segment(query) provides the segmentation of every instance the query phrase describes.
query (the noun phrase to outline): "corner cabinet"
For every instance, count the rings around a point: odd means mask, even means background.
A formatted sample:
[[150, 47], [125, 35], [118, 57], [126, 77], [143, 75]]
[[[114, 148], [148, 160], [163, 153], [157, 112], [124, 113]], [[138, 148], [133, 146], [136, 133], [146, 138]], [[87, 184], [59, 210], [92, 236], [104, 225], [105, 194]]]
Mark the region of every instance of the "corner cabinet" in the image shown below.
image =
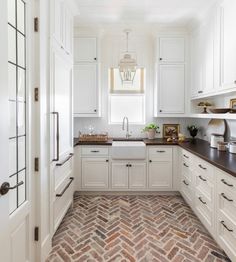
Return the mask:
[[155, 112], [155, 116], [179, 115], [185, 113], [185, 89], [186, 77], [185, 75], [186, 59], [185, 55], [186, 51], [186, 41], [185, 37], [160, 37], [158, 39], [156, 76], [157, 80], [157, 90], [154, 103], [156, 106]]
[[75, 37], [74, 40], [74, 117], [100, 117], [100, 66], [98, 56], [97, 38], [93, 37]]

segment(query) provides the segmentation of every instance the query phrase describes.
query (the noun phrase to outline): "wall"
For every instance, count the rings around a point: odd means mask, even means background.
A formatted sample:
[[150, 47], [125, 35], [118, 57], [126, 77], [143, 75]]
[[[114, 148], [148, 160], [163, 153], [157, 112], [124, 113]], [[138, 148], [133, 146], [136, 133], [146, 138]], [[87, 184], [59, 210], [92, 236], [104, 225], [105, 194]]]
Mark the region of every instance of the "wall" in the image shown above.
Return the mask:
[[[102, 116], [101, 118], [75, 118], [74, 125], [74, 137], [78, 136], [79, 131], [86, 131], [86, 128], [90, 125], [94, 126], [96, 132], [105, 131], [109, 132], [109, 135], [116, 137], [125, 136], [125, 131], [122, 131], [121, 125], [108, 125], [108, 71], [109, 67], [117, 67], [121, 53], [125, 51], [126, 42], [124, 33], [122, 28], [118, 30], [109, 30], [103, 33], [100, 45], [101, 55], [101, 94]], [[179, 118], [167, 118], [155, 119], [153, 118], [154, 98], [154, 87], [155, 49], [155, 39], [149, 30], [137, 29], [135, 31], [130, 33], [129, 50], [136, 53], [138, 65], [146, 68], [146, 123], [155, 122], [161, 127], [159, 131], [162, 131], [162, 123], [175, 123], [181, 125], [181, 132], [185, 133], [188, 120]], [[142, 125], [131, 125], [130, 128], [133, 137], [146, 136], [140, 132], [144, 126]], [[78, 28], [74, 31], [78, 34], [83, 31], [83, 34], [87, 30]], [[162, 134], [158, 135], [162, 137]]]

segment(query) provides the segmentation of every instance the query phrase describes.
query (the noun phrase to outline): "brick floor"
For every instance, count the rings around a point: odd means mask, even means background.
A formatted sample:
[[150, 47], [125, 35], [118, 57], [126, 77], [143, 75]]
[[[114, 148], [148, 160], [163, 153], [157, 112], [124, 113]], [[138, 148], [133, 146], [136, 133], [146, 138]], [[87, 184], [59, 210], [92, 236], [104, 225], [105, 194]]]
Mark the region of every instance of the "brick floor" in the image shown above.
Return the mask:
[[131, 262], [135, 261], [146, 262], [152, 261], [197, 262], [205, 261], [210, 262], [230, 261], [225, 254], [217, 245], [187, 204], [186, 204], [181, 196], [169, 196], [165, 195], [155, 196], [80, 196], [76, 195], [74, 201], [74, 208], [68, 212], [53, 239], [53, 249], [46, 262], [76, 261], [81, 262], [85, 261], [92, 262], [108, 261], [119, 262]]

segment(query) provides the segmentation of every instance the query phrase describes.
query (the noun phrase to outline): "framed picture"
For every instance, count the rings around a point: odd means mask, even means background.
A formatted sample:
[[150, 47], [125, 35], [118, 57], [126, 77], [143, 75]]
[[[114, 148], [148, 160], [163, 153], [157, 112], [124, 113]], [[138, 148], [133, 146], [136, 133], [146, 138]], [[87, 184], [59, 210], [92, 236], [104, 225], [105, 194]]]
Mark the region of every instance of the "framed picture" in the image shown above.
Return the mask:
[[230, 108], [235, 109], [236, 109], [236, 97], [235, 99], [231, 99], [230, 102]]
[[174, 137], [178, 137], [178, 136], [180, 129], [180, 125], [178, 124], [163, 124], [163, 137], [165, 138]]

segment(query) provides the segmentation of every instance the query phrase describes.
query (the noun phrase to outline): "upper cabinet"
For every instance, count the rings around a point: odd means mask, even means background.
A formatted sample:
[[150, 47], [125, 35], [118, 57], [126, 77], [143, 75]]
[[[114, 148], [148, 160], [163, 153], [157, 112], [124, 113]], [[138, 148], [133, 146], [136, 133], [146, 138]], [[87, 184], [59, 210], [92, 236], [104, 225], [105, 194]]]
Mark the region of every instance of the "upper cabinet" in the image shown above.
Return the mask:
[[66, 55], [71, 57], [72, 59], [73, 47], [73, 15], [71, 11], [69, 6], [65, 0], [53, 0], [55, 1], [51, 1], [51, 9], [54, 10], [51, 23], [51, 30], [53, 38], [53, 41], [64, 51]]
[[236, 91], [236, 48], [235, 50], [236, 42], [235, 28], [236, 26], [236, 0], [225, 0], [219, 5], [213, 7], [199, 26], [199, 27], [192, 31], [191, 36], [191, 98], [197, 98], [211, 96], [227, 92]]
[[181, 63], [185, 62], [185, 39], [181, 37], [177, 38], [178, 37], [172, 38], [173, 37], [168, 38], [164, 37], [161, 37], [160, 40], [160, 55], [159, 60], [162, 62], [177, 63]]
[[97, 39], [92, 37], [75, 37], [74, 42], [75, 50], [74, 54], [75, 58], [75, 63], [86, 62], [97, 62]]
[[97, 42], [97, 37], [76, 36], [74, 39], [74, 117], [100, 117], [100, 88], [99, 81], [100, 77], [99, 72], [100, 64], [98, 63]]
[[155, 116], [161, 116], [172, 115], [172, 116], [185, 113], [185, 85], [186, 79], [185, 74], [186, 62], [185, 64], [186, 58], [185, 59], [186, 50], [185, 46], [186, 42], [185, 37], [161, 37], [157, 39], [159, 45], [157, 49], [158, 53], [157, 55], [158, 59], [157, 63], [158, 65], [156, 69], [157, 79], [157, 90], [154, 100], [155, 98], [156, 109]]
[[222, 29], [221, 36], [222, 36], [221, 43], [221, 59], [222, 63], [221, 68], [221, 84], [223, 88], [231, 88], [236, 87], [236, 36], [235, 32], [236, 24], [236, 0], [224, 0], [221, 6], [221, 31]]

